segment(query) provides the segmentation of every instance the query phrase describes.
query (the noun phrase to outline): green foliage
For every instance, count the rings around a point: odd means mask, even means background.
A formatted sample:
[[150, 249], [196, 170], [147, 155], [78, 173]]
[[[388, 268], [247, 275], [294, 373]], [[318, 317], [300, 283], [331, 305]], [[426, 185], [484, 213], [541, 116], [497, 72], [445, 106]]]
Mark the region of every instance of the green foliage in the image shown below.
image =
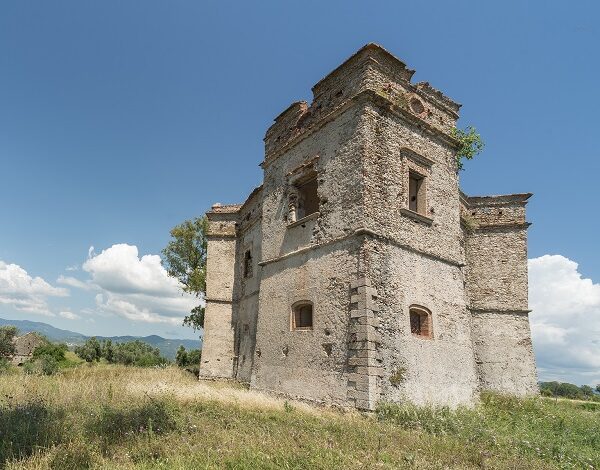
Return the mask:
[[4, 357], [0, 357], [0, 375], [8, 374], [12, 369], [11, 363], [5, 358]]
[[[182, 284], [184, 292], [190, 293], [199, 297], [204, 295], [206, 287], [206, 258], [207, 240], [206, 236], [208, 225], [207, 217], [199, 217], [191, 220], [186, 220], [175, 227], [170, 231], [171, 239], [162, 251], [163, 258], [162, 262], [169, 275], [177, 279]], [[197, 305], [184, 320], [184, 325], [191, 327], [195, 330], [203, 327], [204, 317], [204, 309]]]
[[23, 364], [23, 370], [26, 374], [35, 375], [53, 375], [59, 371], [60, 367], [59, 362], [53, 356], [49, 355], [42, 355], [35, 358], [30, 359]]
[[66, 361], [65, 353], [68, 351], [68, 347], [65, 343], [57, 344], [49, 343], [44, 345], [36, 347], [32, 355], [32, 359], [36, 359], [40, 358], [44, 356], [49, 356], [53, 358], [58, 363]]
[[9, 357], [13, 355], [15, 351], [15, 346], [13, 340], [18, 334], [18, 329], [14, 326], [4, 326], [0, 328], [0, 357]]
[[100, 360], [102, 356], [102, 345], [95, 336], [91, 338], [87, 339], [83, 345], [77, 346], [74, 348], [74, 352], [81, 358], [87, 362], [95, 362]]
[[190, 366], [195, 366], [199, 367], [201, 358], [201, 350], [199, 349], [194, 349], [187, 352], [187, 365]]
[[403, 383], [406, 379], [406, 374], [407, 370], [406, 367], [397, 367], [390, 377], [389, 380], [392, 385], [396, 387], [397, 387]]
[[[257, 406], [258, 394], [237, 389], [231, 395], [233, 385], [215, 382], [203, 384], [204, 393], [191, 395], [185, 392], [195, 385], [194, 379], [174, 367], [158, 370], [144, 370], [101, 364], [96, 367], [83, 367], [71, 369], [56, 377], [28, 377], [25, 391], [22, 377], [3, 377], [0, 381], [0, 468], [58, 469], [101, 468], [192, 468], [271, 469], [380, 468], [543, 469], [600, 468], [600, 406], [587, 402], [539, 398], [521, 399], [489, 394], [483, 396], [481, 403], [471, 408], [451, 409], [382, 404], [374, 416], [300, 405], [290, 400], [286, 403], [264, 395]], [[160, 392], [156, 382], [172, 384]]]
[[110, 339], [99, 341], [94, 337], [87, 339], [84, 344], [75, 348], [75, 353], [80, 357], [88, 362], [97, 362], [103, 359], [110, 363], [144, 367], [161, 366], [166, 364], [170, 361], [160, 355], [160, 350], [140, 340], [113, 344]]
[[180, 367], [185, 367], [187, 364], [187, 353], [185, 347], [181, 344], [178, 350], [177, 349], [176, 358], [176, 364]]
[[459, 171], [463, 169], [463, 159], [471, 160], [482, 151], [485, 145], [479, 134], [477, 133], [475, 128], [469, 126], [464, 130], [456, 128], [452, 128], [451, 135], [460, 143], [456, 156], [457, 168]]
[[114, 346], [112, 362], [118, 364], [139, 366], [140, 367], [148, 367], [164, 365], [168, 363], [167, 359], [161, 356], [158, 348], [154, 348], [148, 344], [139, 340], [132, 341], [123, 343], [119, 343]]
[[172, 403], [165, 400], [153, 400], [132, 406], [118, 407], [103, 405], [87, 426], [89, 434], [101, 437], [104, 446], [115, 444], [129, 438], [134, 438], [142, 434], [149, 438], [175, 430], [178, 426], [178, 408]]
[[177, 351], [176, 360], [176, 364], [180, 367], [199, 366], [201, 357], [201, 349], [194, 349], [187, 352], [185, 348], [182, 344]]
[[557, 463], [560, 468], [593, 468], [600, 463], [600, 455], [597, 451], [600, 446], [600, 406], [579, 411], [579, 403], [559, 402], [536, 398], [521, 399], [514, 397], [487, 393], [482, 395], [482, 404], [474, 409], [462, 408], [452, 411], [447, 408], [419, 407], [409, 404], [381, 404], [377, 411], [378, 420], [410, 429], [415, 429], [436, 436], [448, 436], [496, 452], [501, 448], [512, 448], [521, 455], [539, 458], [547, 462], [552, 469]]
[[552, 397], [560, 397], [564, 398], [585, 400], [588, 399], [593, 399], [597, 398], [594, 394], [594, 390], [591, 386], [585, 385], [580, 387], [574, 384], [557, 382], [556, 380], [551, 382], [540, 382], [540, 392], [543, 396]]
[[101, 343], [101, 349], [100, 351], [101, 357], [105, 358], [109, 363], [113, 363], [114, 361], [114, 348], [112, 342], [112, 340], [109, 339], [105, 340]]

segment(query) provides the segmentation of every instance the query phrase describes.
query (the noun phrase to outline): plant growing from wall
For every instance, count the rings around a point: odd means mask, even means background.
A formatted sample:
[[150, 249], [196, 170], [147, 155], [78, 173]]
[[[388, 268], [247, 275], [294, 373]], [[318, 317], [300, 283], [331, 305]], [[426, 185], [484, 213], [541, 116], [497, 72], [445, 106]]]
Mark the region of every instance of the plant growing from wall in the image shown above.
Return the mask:
[[454, 128], [451, 130], [451, 134], [459, 143], [459, 147], [456, 155], [457, 167], [458, 171], [463, 170], [463, 159], [470, 160], [482, 151], [485, 145], [480, 135], [476, 131], [474, 127], [469, 126], [464, 129]]
[[394, 386], [397, 387], [401, 385], [406, 379], [407, 368], [403, 366], [398, 366], [393, 372], [389, 379], [390, 383]]

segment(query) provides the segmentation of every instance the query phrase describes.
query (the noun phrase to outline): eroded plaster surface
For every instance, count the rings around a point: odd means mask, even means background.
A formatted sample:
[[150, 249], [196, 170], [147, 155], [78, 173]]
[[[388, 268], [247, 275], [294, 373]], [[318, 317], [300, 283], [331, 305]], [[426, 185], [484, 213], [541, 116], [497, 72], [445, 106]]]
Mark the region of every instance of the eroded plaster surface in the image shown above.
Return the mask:
[[[207, 214], [209, 221], [206, 324], [201, 369], [202, 377], [226, 377], [248, 382], [253, 388], [321, 402], [373, 410], [379, 402], [409, 400], [416, 403], [454, 406], [473, 403], [483, 389], [516, 394], [536, 394], [536, 376], [527, 309], [527, 226], [524, 209], [530, 194], [481, 197], [469, 197], [461, 193], [455, 157], [457, 145], [450, 132], [455, 125], [460, 105], [425, 83], [411, 84], [412, 70], [378, 45], [368, 44], [313, 87], [313, 103], [295, 102], [278, 116], [265, 135], [264, 181], [242, 205], [215, 205]], [[295, 304], [312, 309], [310, 327], [296, 328], [292, 317]], [[425, 335], [411, 321], [411, 307], [427, 313]]]

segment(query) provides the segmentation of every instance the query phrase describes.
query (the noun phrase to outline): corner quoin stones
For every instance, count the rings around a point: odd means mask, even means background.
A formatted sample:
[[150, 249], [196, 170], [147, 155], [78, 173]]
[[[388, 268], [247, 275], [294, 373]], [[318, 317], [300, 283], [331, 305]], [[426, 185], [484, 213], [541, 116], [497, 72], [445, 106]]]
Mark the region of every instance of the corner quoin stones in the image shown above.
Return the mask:
[[413, 71], [377, 44], [367, 44], [313, 87], [313, 103], [295, 102], [277, 117], [265, 136], [264, 180], [241, 205], [214, 205], [209, 212], [206, 313], [201, 376], [231, 378], [250, 383], [251, 388], [326, 403], [372, 410], [378, 402], [409, 400], [418, 404], [455, 405], [472, 403], [483, 389], [522, 395], [537, 393], [537, 380], [529, 326], [527, 290], [527, 227], [525, 207], [530, 194], [469, 197], [460, 191], [455, 155], [458, 143], [451, 135], [461, 106], [425, 82], [411, 83]]

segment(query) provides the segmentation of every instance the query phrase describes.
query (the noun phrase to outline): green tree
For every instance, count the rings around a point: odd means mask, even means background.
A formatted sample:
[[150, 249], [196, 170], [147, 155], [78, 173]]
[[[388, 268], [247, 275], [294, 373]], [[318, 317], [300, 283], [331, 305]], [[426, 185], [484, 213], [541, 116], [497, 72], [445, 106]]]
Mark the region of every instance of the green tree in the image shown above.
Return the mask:
[[0, 357], [9, 357], [13, 355], [15, 351], [15, 346], [13, 340], [18, 334], [18, 329], [14, 326], [4, 326], [0, 328]]
[[106, 362], [112, 363], [114, 359], [113, 357], [114, 353], [114, 349], [113, 347], [112, 340], [108, 339], [105, 340], [101, 342], [101, 357], [102, 357], [108, 361]]
[[176, 357], [176, 364], [180, 367], [185, 367], [187, 364], [188, 357], [187, 352], [184, 346], [180, 345], [179, 349], [177, 350]]
[[102, 348], [100, 343], [95, 336], [91, 338], [87, 339], [83, 345], [77, 346], [74, 348], [74, 352], [81, 358], [88, 362], [92, 362], [99, 361], [102, 356]]
[[199, 368], [201, 357], [201, 350], [199, 349], [193, 349], [188, 352], [187, 357], [187, 365], [194, 366], [198, 366]]
[[597, 384], [595, 388], [596, 392], [599, 393], [600, 393], [600, 384]]
[[477, 133], [475, 128], [470, 126], [463, 130], [456, 128], [452, 128], [451, 135], [460, 143], [456, 156], [457, 168], [459, 171], [463, 169], [463, 159], [471, 160], [482, 151], [485, 145], [480, 135]]
[[66, 359], [65, 354], [68, 350], [68, 346], [64, 343], [58, 344], [53, 344], [49, 342], [47, 344], [40, 346], [36, 347], [32, 355], [33, 360], [47, 356], [53, 358], [57, 363], [64, 362]]
[[580, 389], [583, 395], [587, 398], [589, 398], [593, 396], [594, 395], [594, 391], [592, 387], [588, 385], [584, 385], [580, 387]]
[[[168, 243], [166, 248], [162, 250], [163, 257], [162, 262], [168, 274], [181, 282], [183, 291], [199, 297], [204, 297], [206, 286], [206, 257], [208, 220], [204, 217], [198, 217], [191, 220], [186, 220], [175, 227], [170, 231], [171, 239]], [[183, 325], [191, 327], [195, 330], [202, 328], [204, 324], [204, 308], [199, 304], [191, 310], [190, 314], [184, 318]]]
[[160, 355], [159, 349], [139, 340], [132, 341], [123, 343], [119, 343], [114, 346], [113, 362], [118, 364], [131, 365], [142, 367], [148, 367], [162, 365], [168, 363], [168, 360]]

